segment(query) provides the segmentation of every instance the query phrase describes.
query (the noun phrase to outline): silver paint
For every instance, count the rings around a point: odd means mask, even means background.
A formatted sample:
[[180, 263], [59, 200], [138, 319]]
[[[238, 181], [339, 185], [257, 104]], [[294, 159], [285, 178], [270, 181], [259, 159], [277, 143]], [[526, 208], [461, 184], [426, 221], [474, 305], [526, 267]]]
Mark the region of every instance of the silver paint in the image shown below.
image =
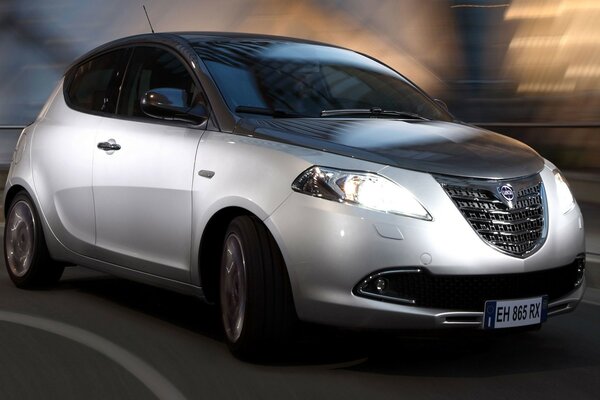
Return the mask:
[[[461, 124], [376, 120], [352, 121], [346, 130], [322, 128], [328, 136], [335, 130], [335, 140], [316, 139], [309, 143], [302, 136], [304, 120], [281, 124], [241, 121], [233, 134], [234, 119], [222, 107], [222, 100], [201, 70], [198, 77], [215, 103], [214, 118], [203, 128], [102, 117], [75, 111], [66, 106], [60, 83], [35, 122], [23, 131], [7, 181], [4, 198], [17, 186], [27, 191], [36, 207], [51, 257], [200, 297], [204, 295], [199, 256], [200, 245], [211, 218], [224, 209], [237, 208], [254, 215], [264, 222], [280, 248], [289, 274], [297, 314], [301, 320], [363, 328], [442, 328], [479, 326], [482, 313], [426, 308], [389, 303], [355, 296], [351, 289], [365, 277], [387, 268], [423, 266], [435, 274], [492, 274], [537, 271], [568, 264], [585, 251], [582, 219], [578, 205], [563, 215], [559, 210], [552, 164], [524, 145], [499, 135]], [[546, 194], [548, 224], [545, 243], [533, 254], [520, 258], [501, 253], [482, 241], [431, 174], [440, 171], [450, 175], [504, 179], [540, 174]], [[434, 217], [431, 222], [354, 207], [293, 192], [290, 183], [311, 165], [377, 173], [407, 188]], [[553, 315], [574, 310], [585, 291], [583, 286], [550, 304]], [[122, 148], [109, 154], [96, 146], [113, 138]], [[214, 171], [211, 180], [198, 174], [199, 170]], [[375, 148], [397, 142], [389, 153]], [[376, 136], [382, 129], [381, 141]]]

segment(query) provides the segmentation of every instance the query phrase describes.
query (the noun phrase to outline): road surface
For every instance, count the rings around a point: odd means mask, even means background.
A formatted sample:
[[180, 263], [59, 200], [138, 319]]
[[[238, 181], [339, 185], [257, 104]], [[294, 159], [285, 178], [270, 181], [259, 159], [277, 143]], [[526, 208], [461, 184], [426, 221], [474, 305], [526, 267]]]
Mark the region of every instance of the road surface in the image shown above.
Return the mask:
[[507, 336], [456, 336], [441, 338], [417, 338], [406, 335], [385, 336], [351, 333], [312, 327], [279, 359], [261, 364], [244, 363], [232, 357], [224, 343], [215, 310], [192, 298], [107, 276], [78, 267], [69, 268], [58, 287], [50, 290], [26, 291], [15, 288], [7, 277], [2, 260], [0, 275], [0, 399], [259, 399], [484, 399], [597, 399], [600, 391], [600, 290], [590, 289], [576, 312], [549, 320], [540, 331]]

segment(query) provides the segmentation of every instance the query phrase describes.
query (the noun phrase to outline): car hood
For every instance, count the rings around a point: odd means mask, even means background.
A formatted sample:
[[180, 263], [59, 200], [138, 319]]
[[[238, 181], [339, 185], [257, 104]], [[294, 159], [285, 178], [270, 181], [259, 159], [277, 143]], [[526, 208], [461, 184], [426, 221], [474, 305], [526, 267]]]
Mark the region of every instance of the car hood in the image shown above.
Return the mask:
[[382, 164], [413, 170], [437, 174], [490, 179], [502, 179], [526, 176], [540, 172], [545, 164], [541, 156], [529, 147], [518, 141], [490, 131], [458, 123], [435, 121], [375, 119], [316, 119], [308, 118], [286, 119], [241, 119], [233, 133], [301, 146]]

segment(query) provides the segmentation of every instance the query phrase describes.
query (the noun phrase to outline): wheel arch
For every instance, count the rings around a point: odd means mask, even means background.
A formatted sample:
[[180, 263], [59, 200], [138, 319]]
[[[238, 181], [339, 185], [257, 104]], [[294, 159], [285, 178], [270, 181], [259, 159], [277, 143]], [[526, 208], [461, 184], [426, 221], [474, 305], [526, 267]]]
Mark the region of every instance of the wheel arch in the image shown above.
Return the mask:
[[[281, 247], [271, 229], [258, 215], [246, 208], [238, 206], [229, 206], [219, 210], [213, 214], [207, 223], [200, 239], [198, 255], [198, 272], [204, 296], [209, 303], [216, 303], [218, 299], [219, 268], [220, 264], [222, 246], [229, 223], [235, 218], [243, 215], [254, 217], [264, 226], [272, 237], [280, 252]], [[289, 271], [286, 271], [289, 280]]]
[[33, 200], [35, 205], [39, 210], [39, 205], [35, 203], [35, 201], [29, 190], [25, 187], [19, 184], [13, 184], [8, 190], [5, 195], [4, 200], [4, 214], [5, 220], [8, 215], [8, 210], [9, 212], [10, 205], [15, 197], [19, 192], [23, 191]]
[[221, 255], [221, 249], [226, 231], [229, 224], [234, 218], [244, 215], [253, 216], [257, 216], [247, 209], [237, 206], [231, 206], [221, 209], [213, 214], [207, 223], [201, 237], [198, 258], [200, 280], [206, 300], [211, 303], [216, 303], [218, 296], [218, 286], [219, 266]]
[[[8, 221], [10, 210], [14, 209], [12, 205], [13, 201], [26, 203], [29, 217], [21, 217], [20, 222], [15, 222], [15, 225], [5, 229], [4, 244], [6, 265], [10, 278], [17, 287], [27, 289], [48, 287], [56, 283], [62, 275], [65, 265], [52, 259], [47, 246], [45, 228], [42, 217], [34, 197], [27, 188], [19, 184], [12, 184], [7, 191], [4, 200], [6, 205], [5, 210], [5, 217]], [[13, 265], [9, 267], [10, 262], [7, 251], [9, 243], [21, 242], [25, 243], [21, 252], [25, 252], [25, 256], [29, 263], [13, 260]], [[19, 231], [26, 225], [25, 239], [19, 238]]]

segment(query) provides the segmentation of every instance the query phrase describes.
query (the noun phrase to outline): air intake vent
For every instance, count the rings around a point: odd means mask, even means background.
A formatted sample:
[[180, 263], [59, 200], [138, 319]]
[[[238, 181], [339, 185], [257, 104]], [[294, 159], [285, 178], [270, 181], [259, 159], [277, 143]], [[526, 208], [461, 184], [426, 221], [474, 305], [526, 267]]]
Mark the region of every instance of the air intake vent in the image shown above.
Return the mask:
[[539, 247], [545, 239], [546, 223], [545, 203], [542, 180], [537, 175], [523, 179], [502, 181], [469, 179], [464, 181], [458, 178], [435, 177], [472, 227], [485, 242], [501, 251], [511, 255], [522, 257], [529, 255]]
[[483, 275], [435, 275], [423, 268], [402, 269], [383, 271], [369, 276], [356, 286], [354, 291], [357, 295], [378, 300], [422, 307], [467, 311], [483, 311], [486, 300], [495, 299], [518, 299], [548, 295], [551, 302], [565, 296], [582, 285], [586, 259], [579, 256], [573, 263], [553, 269], [522, 273]]

